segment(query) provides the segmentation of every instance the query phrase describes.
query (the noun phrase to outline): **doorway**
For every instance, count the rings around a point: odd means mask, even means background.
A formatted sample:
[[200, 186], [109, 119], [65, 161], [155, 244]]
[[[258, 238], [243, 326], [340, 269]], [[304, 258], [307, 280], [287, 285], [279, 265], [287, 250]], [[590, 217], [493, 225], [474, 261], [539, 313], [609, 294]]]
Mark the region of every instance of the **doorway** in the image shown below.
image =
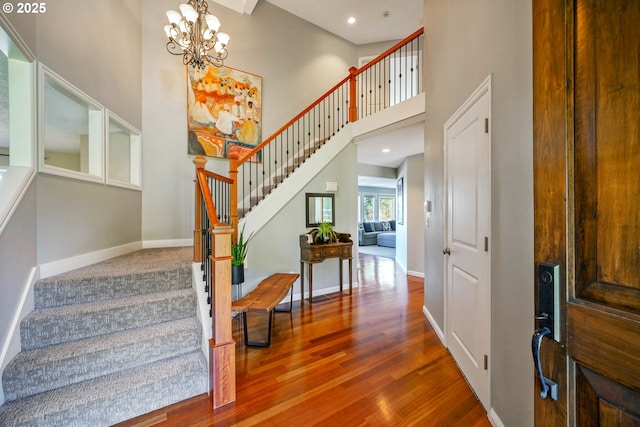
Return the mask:
[[490, 249], [491, 235], [491, 75], [472, 94], [444, 125], [445, 157], [445, 240], [446, 246], [443, 251], [445, 255], [445, 333], [447, 346], [484, 407], [488, 410], [490, 406], [490, 371], [491, 327], [491, 253]]

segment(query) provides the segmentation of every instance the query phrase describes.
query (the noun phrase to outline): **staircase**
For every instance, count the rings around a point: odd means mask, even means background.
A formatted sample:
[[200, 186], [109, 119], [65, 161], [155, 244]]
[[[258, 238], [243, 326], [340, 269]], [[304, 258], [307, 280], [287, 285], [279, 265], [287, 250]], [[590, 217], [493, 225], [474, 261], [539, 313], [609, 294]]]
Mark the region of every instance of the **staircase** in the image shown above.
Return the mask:
[[201, 349], [201, 325], [196, 315], [196, 296], [192, 284], [191, 264], [192, 248], [172, 248], [168, 249], [147, 249], [39, 281], [34, 288], [35, 310], [21, 322], [22, 351], [4, 369], [2, 381], [6, 402], [0, 408], [0, 426], [104, 426], [119, 422], [208, 391], [208, 371], [206, 359]]

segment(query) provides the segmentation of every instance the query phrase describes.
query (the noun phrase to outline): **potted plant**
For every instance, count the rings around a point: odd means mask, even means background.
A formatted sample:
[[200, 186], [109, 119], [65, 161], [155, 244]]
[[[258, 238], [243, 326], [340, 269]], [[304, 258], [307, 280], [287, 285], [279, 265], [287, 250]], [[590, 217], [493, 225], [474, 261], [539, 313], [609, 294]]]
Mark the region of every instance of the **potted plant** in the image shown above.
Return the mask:
[[233, 243], [231, 247], [232, 265], [232, 284], [244, 283], [244, 263], [247, 253], [248, 247], [248, 243], [253, 234], [253, 233], [244, 241], [244, 226], [238, 237], [237, 242]]
[[312, 230], [313, 241], [316, 243], [325, 243], [336, 242], [338, 239], [337, 233], [335, 231], [333, 225], [329, 222], [323, 222], [319, 224], [317, 229]]

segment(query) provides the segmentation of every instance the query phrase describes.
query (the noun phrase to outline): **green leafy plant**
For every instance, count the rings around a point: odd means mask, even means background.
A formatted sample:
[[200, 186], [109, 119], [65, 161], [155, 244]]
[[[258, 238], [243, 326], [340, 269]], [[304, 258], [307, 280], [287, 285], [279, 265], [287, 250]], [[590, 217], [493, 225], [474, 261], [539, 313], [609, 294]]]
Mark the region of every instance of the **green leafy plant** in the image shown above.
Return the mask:
[[233, 243], [231, 249], [232, 261], [232, 265], [238, 266], [243, 265], [247, 254], [248, 246], [249, 241], [253, 235], [253, 233], [244, 241], [244, 226], [238, 237], [237, 242]]
[[333, 225], [329, 222], [323, 222], [318, 225], [318, 227], [313, 234], [314, 242], [322, 242], [327, 243], [332, 242], [336, 242], [338, 239], [337, 233], [335, 231]]

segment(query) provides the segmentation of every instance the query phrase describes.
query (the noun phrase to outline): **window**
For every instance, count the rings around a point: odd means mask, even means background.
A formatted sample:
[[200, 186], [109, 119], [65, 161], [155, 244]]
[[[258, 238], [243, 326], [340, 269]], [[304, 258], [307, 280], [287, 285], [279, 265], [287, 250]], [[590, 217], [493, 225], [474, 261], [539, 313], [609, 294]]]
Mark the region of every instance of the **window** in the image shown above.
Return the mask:
[[380, 189], [379, 193], [374, 191], [378, 190], [372, 187], [364, 191], [358, 193], [358, 217], [361, 222], [382, 221], [390, 221], [395, 219], [395, 209], [396, 197], [392, 194], [385, 194], [384, 189]]
[[40, 152], [40, 171], [48, 173], [92, 181], [103, 182], [104, 178], [103, 167], [103, 145], [104, 113], [102, 107], [96, 102], [41, 64], [40, 69], [40, 90], [39, 94], [40, 118], [39, 134]]
[[362, 203], [362, 221], [376, 221], [376, 199], [377, 201], [376, 195], [370, 194], [365, 194], [362, 198], [363, 202]]
[[107, 183], [111, 185], [137, 189], [141, 188], [141, 132], [130, 126], [116, 115], [109, 111], [107, 112], [108, 118], [107, 149]]
[[39, 167], [42, 172], [117, 186], [141, 190], [141, 132], [73, 86], [45, 66], [40, 63], [39, 74]]
[[395, 210], [394, 207], [395, 201], [395, 197], [391, 196], [380, 195], [378, 214], [379, 221], [389, 221], [394, 219], [394, 214]]

